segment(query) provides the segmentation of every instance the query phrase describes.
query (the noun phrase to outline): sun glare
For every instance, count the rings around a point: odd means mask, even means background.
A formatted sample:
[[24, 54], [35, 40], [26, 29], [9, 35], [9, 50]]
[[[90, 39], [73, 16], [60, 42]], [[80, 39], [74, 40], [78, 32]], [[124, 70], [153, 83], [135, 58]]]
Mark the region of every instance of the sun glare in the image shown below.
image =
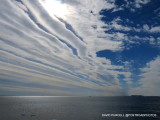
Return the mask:
[[47, 12], [52, 16], [58, 16], [56, 17], [64, 18], [65, 16], [66, 14], [67, 16], [68, 10], [67, 9], [67, 5], [63, 3], [59, 0], [40, 0], [40, 2]]

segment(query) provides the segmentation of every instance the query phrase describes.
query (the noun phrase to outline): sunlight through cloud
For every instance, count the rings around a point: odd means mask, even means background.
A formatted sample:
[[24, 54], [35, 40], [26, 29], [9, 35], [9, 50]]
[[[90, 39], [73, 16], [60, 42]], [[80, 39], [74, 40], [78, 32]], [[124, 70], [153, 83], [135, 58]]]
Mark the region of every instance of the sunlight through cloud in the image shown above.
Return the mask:
[[61, 2], [63, 1], [57, 0], [39, 0], [42, 5], [49, 14], [53, 17], [54, 16], [62, 18], [65, 18], [66, 15], [69, 14], [68, 6], [65, 4]]

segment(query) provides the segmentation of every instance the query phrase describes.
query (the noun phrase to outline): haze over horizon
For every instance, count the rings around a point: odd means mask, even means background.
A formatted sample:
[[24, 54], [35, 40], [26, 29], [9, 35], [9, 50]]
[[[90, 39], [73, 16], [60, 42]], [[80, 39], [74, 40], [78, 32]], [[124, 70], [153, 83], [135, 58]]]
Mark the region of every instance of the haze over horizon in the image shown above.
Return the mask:
[[66, 96], [116, 96], [131, 95], [160, 96], [160, 21], [160, 0], [73, 0], [1, 0], [0, 9], [0, 91], [0, 95], [43, 95]]

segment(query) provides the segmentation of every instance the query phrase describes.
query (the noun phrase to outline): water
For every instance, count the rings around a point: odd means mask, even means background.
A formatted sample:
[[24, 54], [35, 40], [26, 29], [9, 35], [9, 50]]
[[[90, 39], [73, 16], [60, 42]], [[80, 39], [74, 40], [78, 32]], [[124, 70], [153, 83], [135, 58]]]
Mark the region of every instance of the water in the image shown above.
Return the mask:
[[[160, 97], [29, 97], [25, 96], [27, 97], [20, 96], [22, 97], [11, 96], [13, 97], [0, 97], [0, 120], [156, 120], [160, 119]], [[143, 118], [142, 116], [136, 117], [134, 116], [126, 117], [127, 114], [133, 114], [133, 115], [137, 114], [141, 115], [148, 114], [152, 114], [157, 115], [156, 117], [152, 116], [148, 117], [144, 116]], [[114, 115], [118, 114], [122, 115], [123, 114], [125, 116], [119, 117], [112, 116], [110, 117], [108, 116], [102, 117], [102, 114], [110, 114]]]

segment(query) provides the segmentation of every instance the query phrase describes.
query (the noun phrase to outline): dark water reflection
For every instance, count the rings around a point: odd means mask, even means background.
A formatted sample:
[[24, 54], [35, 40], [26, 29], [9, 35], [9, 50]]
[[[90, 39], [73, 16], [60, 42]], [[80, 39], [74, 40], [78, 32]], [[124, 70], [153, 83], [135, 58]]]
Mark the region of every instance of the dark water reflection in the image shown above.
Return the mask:
[[[152, 120], [156, 119], [158, 120], [160, 115], [160, 97], [0, 97], [0, 120]], [[102, 114], [155, 114], [158, 116], [156, 117], [102, 117]]]

